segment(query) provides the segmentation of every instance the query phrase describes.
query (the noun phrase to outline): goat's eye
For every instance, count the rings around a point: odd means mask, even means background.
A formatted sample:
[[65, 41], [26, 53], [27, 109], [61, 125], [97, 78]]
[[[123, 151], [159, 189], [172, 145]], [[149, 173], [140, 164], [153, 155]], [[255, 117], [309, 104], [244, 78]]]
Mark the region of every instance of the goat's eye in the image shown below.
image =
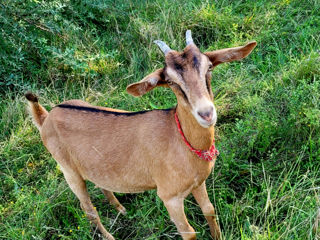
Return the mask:
[[211, 64], [209, 64], [208, 71], [211, 71], [213, 69], [213, 65]]
[[174, 83], [169, 79], [168, 78], [167, 83], [168, 85], [172, 85]]

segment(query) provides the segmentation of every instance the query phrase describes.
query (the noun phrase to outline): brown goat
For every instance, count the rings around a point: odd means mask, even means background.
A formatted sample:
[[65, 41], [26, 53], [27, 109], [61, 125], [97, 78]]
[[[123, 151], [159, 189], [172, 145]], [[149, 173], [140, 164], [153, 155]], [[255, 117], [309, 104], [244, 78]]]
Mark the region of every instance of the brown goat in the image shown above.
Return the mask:
[[184, 212], [184, 200], [191, 192], [199, 205], [209, 225], [212, 237], [220, 240], [220, 230], [216, 220], [216, 214], [207, 194], [205, 182], [214, 166], [216, 155], [209, 161], [205, 161], [189, 149], [178, 130], [175, 115], [181, 126], [181, 131], [188, 143], [196, 149], [206, 150], [211, 148], [214, 138], [214, 128], [217, 118], [211, 87], [211, 71], [217, 64], [243, 59], [256, 47], [256, 42], [251, 42], [244, 46], [201, 53], [192, 40], [190, 31], [186, 32], [187, 45], [183, 52], [172, 51], [164, 42], [155, 41], [165, 54], [165, 67], [157, 70], [147, 76], [142, 80], [127, 87], [127, 91], [134, 96], [140, 96], [158, 86], [163, 86], [171, 88], [177, 99], [177, 105], [174, 109], [131, 112], [94, 106], [79, 100], [72, 100], [64, 102], [58, 105], [48, 113], [38, 102], [37, 97], [30, 93], [26, 94], [31, 110], [34, 121], [40, 132], [43, 143], [60, 166], [65, 178], [71, 189], [81, 202], [81, 206], [89, 219], [93, 222], [107, 239], [115, 239], [101, 224], [98, 214], [92, 204], [86, 188], [85, 180], [89, 180], [101, 188], [106, 197], [119, 212], [125, 213], [125, 209], [114, 196], [113, 192], [132, 193], [140, 192], [151, 189], [157, 189], [157, 193], [169, 212], [170, 217], [176, 226], [183, 239], [196, 239], [195, 230], [189, 225]]

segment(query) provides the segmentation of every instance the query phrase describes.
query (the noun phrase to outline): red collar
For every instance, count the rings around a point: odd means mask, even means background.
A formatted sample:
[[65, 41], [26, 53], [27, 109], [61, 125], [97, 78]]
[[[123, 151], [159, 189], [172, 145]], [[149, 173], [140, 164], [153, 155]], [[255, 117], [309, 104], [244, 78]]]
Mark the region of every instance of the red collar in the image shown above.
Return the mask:
[[178, 118], [177, 111], [175, 114], [175, 120], [177, 124], [178, 130], [180, 133], [183, 139], [183, 140], [190, 150], [190, 151], [194, 152], [197, 156], [206, 161], [211, 161], [216, 157], [219, 155], [219, 151], [216, 149], [215, 144], [215, 140], [213, 140], [212, 144], [209, 150], [198, 150], [192, 147], [188, 141], [187, 141], [181, 128], [181, 126]]

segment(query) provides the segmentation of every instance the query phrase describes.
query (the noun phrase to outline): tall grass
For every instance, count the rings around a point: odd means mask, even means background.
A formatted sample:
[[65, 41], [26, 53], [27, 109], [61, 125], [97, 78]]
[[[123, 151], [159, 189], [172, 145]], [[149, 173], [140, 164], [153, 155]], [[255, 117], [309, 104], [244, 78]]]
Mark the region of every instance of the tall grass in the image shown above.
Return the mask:
[[[224, 239], [320, 239], [320, 229], [312, 230], [317, 210], [320, 206], [320, 54], [320, 4], [319, 0], [239, 1], [171, 1], [115, 1], [107, 0], [60, 1], [6, 0], [0, 4], [0, 160], [0, 239], [87, 239], [98, 238], [97, 233], [91, 230], [77, 199], [68, 187], [54, 160], [42, 145], [37, 129], [33, 125], [25, 110], [24, 92], [30, 90], [38, 94], [41, 102], [49, 110], [60, 101], [76, 98], [85, 100], [93, 104], [135, 111], [144, 109], [165, 108], [175, 105], [175, 96], [167, 89], [157, 89], [141, 98], [133, 98], [126, 93], [125, 88], [128, 84], [138, 81], [156, 68], [163, 66], [164, 57], [153, 43], [155, 39], [165, 40], [173, 49], [182, 50], [185, 46], [184, 32], [188, 29], [192, 30], [195, 43], [204, 51], [241, 45], [254, 38], [259, 44], [247, 60], [221, 65], [214, 70], [212, 83], [218, 110], [217, 143], [221, 153], [212, 174], [207, 181], [209, 197], [216, 207]], [[135, 195], [118, 193], [118, 198], [128, 210], [128, 216], [118, 216], [117, 212], [107, 204], [99, 190], [88, 182], [89, 191], [105, 226], [118, 239], [179, 239], [175, 226], [170, 222], [166, 209], [153, 191]], [[191, 224], [198, 232], [198, 239], [210, 239], [209, 229], [194, 199], [190, 197], [186, 200], [186, 214]]]

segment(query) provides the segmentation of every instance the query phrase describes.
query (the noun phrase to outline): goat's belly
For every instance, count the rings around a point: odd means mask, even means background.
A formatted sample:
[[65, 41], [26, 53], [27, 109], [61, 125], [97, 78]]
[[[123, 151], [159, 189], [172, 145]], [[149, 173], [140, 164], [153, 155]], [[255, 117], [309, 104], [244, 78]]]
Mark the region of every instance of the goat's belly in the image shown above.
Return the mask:
[[155, 184], [154, 186], [134, 186], [117, 186], [106, 184], [101, 185], [101, 186], [97, 184], [97, 187], [102, 188], [109, 191], [120, 193], [140, 193], [149, 190], [155, 189], [156, 188]]
[[136, 193], [143, 192], [147, 190], [155, 189], [156, 185], [152, 181], [148, 181], [147, 178], [142, 179], [140, 178], [130, 178], [123, 176], [115, 176], [111, 174], [111, 176], [103, 176], [98, 178], [97, 176], [91, 176], [87, 177], [88, 180], [94, 183], [97, 187], [114, 192], [125, 193]]
[[156, 185], [149, 173], [148, 169], [147, 164], [134, 164], [129, 162], [126, 164], [122, 164], [119, 160], [114, 162], [112, 161], [104, 161], [99, 164], [93, 164], [91, 163], [95, 161], [89, 161], [91, 164], [86, 163], [78, 164], [76, 165], [80, 166], [81, 170], [79, 169], [83, 178], [88, 180], [92, 182], [97, 186], [104, 189], [115, 192], [130, 193], [142, 192], [148, 190], [156, 188]]

